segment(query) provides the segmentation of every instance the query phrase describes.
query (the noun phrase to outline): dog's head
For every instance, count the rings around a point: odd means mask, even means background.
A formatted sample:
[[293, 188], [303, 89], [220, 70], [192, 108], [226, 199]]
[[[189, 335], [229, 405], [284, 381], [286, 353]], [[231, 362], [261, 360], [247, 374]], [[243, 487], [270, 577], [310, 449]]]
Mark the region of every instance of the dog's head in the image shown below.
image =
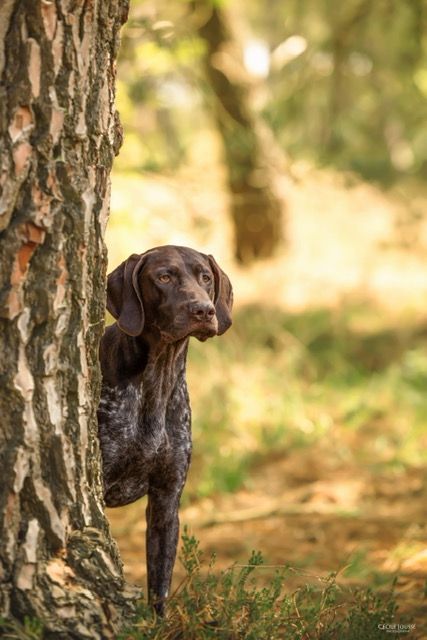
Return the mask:
[[210, 337], [223, 334], [231, 325], [231, 314], [233, 299], [232, 287], [229, 278], [220, 268], [213, 257], [186, 247], [168, 245], [155, 248], [139, 255], [133, 254], [109, 275], [107, 281], [107, 308], [116, 320], [120, 329], [127, 334], [133, 336], [141, 335], [144, 331], [159, 332], [161, 339], [171, 343], [188, 336], [193, 336], [203, 341]]

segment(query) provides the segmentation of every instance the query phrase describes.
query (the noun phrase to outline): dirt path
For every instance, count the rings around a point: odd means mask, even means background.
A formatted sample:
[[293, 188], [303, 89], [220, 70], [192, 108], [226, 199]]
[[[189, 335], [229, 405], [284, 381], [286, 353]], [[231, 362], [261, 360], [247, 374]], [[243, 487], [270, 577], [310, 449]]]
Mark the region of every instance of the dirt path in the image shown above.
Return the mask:
[[[253, 549], [261, 550], [267, 565], [289, 564], [297, 570], [289, 582], [289, 589], [333, 572], [340, 572], [340, 583], [379, 587], [389, 586], [394, 575], [399, 572], [397, 587], [399, 611], [413, 616], [418, 629], [410, 638], [427, 638], [427, 601], [425, 593], [427, 574], [427, 529], [425, 520], [426, 500], [425, 471], [414, 469], [387, 475], [375, 475], [366, 470], [337, 464], [333, 456], [320, 450], [297, 451], [288, 456], [263, 460], [251, 473], [246, 488], [235, 493], [208, 498], [183, 506], [181, 520], [199, 540], [207, 556], [216, 553], [218, 570], [236, 562], [245, 562]], [[126, 574], [129, 580], [144, 585], [145, 581], [145, 500], [131, 506], [107, 511], [125, 563]], [[176, 584], [183, 578], [183, 571], [178, 561], [174, 578]], [[269, 570], [265, 568], [263, 575], [268, 579]]]

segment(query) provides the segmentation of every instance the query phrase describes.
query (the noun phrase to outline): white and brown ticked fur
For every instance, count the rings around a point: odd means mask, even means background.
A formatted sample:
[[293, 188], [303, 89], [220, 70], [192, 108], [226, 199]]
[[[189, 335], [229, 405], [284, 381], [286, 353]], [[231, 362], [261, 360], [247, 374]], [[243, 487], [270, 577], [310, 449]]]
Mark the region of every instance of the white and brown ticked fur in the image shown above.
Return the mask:
[[146, 545], [149, 596], [158, 613], [162, 614], [170, 586], [179, 533], [178, 508], [190, 461], [191, 451], [191, 413], [185, 375], [188, 342], [191, 335], [202, 341], [225, 332], [231, 326], [232, 288], [228, 278], [212, 257], [185, 247], [165, 246], [152, 249], [140, 255], [133, 254], [107, 277], [107, 308], [117, 321], [104, 332], [100, 348], [100, 358], [103, 381], [98, 417], [103, 466], [105, 505], [112, 507], [127, 505], [148, 493]]

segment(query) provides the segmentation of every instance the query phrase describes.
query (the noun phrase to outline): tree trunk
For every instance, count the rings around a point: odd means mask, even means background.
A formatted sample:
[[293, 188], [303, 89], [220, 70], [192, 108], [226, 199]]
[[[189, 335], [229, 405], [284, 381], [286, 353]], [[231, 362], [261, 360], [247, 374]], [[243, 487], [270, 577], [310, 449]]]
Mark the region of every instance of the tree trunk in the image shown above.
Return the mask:
[[103, 237], [109, 209], [109, 178], [114, 152], [120, 145], [120, 129], [114, 106], [115, 60], [119, 43], [119, 30], [127, 15], [127, 0], [4, 0], [0, 9], [0, 232], [0, 370], [1, 460], [2, 476], [0, 492], [0, 615], [8, 620], [38, 619], [44, 624], [47, 638], [116, 638], [116, 626], [133, 597], [124, 583], [120, 558], [103, 511], [96, 415], [100, 386], [97, 350], [104, 323], [106, 253]]
[[231, 196], [231, 211], [233, 220], [235, 237], [235, 254], [238, 261], [248, 263], [257, 258], [270, 257], [279, 244], [282, 237], [282, 204], [275, 193], [262, 137], [257, 129], [255, 119], [250, 106], [249, 88], [245, 79], [236, 70], [239, 64], [240, 53], [235, 39], [228, 24], [228, 18], [221, 5], [210, 0], [195, 0], [197, 31], [206, 43], [205, 67], [210, 86], [215, 96], [214, 111], [217, 125], [223, 141], [228, 172], [228, 183]]

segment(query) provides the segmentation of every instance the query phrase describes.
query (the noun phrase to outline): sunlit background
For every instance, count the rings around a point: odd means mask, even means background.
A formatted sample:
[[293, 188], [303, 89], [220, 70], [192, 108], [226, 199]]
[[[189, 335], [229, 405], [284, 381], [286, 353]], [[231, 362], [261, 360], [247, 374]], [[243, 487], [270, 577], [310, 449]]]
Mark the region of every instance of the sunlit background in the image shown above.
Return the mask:
[[[195, 2], [132, 0], [130, 19], [124, 30], [118, 70], [118, 106], [126, 135], [112, 178], [112, 208], [107, 234], [110, 269], [135, 252], [163, 244], [184, 244], [214, 255], [233, 282], [235, 295], [234, 327], [223, 337], [191, 345], [188, 374], [193, 409], [194, 457], [180, 515], [208, 551], [216, 551], [221, 565], [246, 558], [251, 549], [261, 549], [270, 564], [290, 563], [317, 576], [342, 569], [342, 579], [372, 586], [383, 586], [399, 570], [400, 605], [416, 615], [422, 604], [427, 565], [425, 514], [427, 446], [427, 191], [424, 180], [427, 174], [427, 2], [415, 0], [352, 0], [339, 4], [329, 0]], [[144, 500], [126, 508], [108, 512], [131, 580], [144, 582]], [[264, 238], [264, 192], [278, 223], [270, 248], [255, 255]], [[252, 216], [249, 244], [239, 221], [244, 198], [245, 217]], [[244, 189], [252, 189], [253, 204]]]

